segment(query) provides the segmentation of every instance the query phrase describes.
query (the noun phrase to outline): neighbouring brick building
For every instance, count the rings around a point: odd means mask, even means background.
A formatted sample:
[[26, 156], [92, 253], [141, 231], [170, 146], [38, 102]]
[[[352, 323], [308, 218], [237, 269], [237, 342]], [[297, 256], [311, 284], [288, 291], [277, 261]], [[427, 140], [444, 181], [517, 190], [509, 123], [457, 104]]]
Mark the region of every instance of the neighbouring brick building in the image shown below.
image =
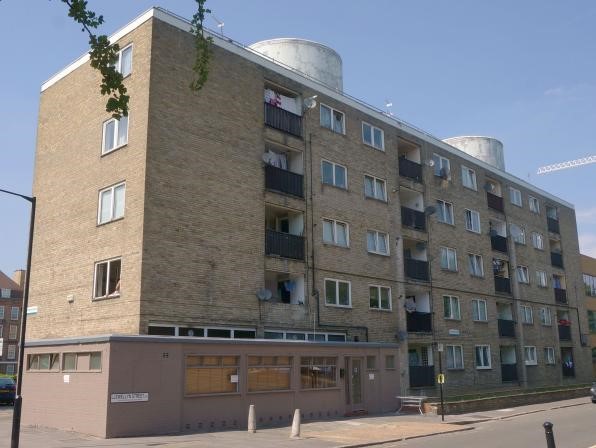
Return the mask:
[[588, 323], [590, 336], [590, 344], [592, 352], [593, 378], [596, 379], [596, 259], [585, 255], [581, 255], [581, 264], [585, 289], [585, 296], [588, 319]]
[[[52, 340], [41, 344], [49, 355], [42, 360], [31, 346], [25, 383], [41, 378], [29, 370], [73, 371], [72, 354], [50, 349], [82, 338], [108, 334], [151, 335], [158, 344], [166, 337], [202, 341], [206, 338], [228, 338], [230, 346], [251, 339], [303, 341], [316, 354], [318, 344], [388, 344], [395, 353], [376, 360], [364, 353], [368, 370], [395, 370], [394, 384], [401, 393], [433, 393], [441, 355], [448, 393], [523, 385], [533, 387], [589, 381], [591, 369], [584, 307], [574, 206], [503, 171], [501, 144], [496, 139], [471, 137], [442, 141], [342, 93], [340, 58], [331, 49], [312, 42], [296, 40], [269, 41], [249, 48], [215, 35], [208, 82], [198, 94], [191, 93], [193, 39], [187, 21], [157, 8], [149, 11], [111, 37], [122, 47], [118, 63], [131, 97], [130, 116], [117, 121], [104, 112], [106, 99], [97, 94], [98, 75], [83, 56], [42, 85], [34, 189], [38, 202], [30, 303], [37, 308], [27, 327], [28, 338]], [[337, 378], [354, 410], [362, 371], [340, 358]], [[306, 74], [263, 55], [280, 43], [283, 51], [298, 48]], [[82, 346], [87, 373], [93, 361], [107, 368], [110, 348], [94, 356]], [[329, 67], [310, 67], [307, 55]], [[310, 371], [330, 371], [322, 364]]]
[[0, 271], [0, 374], [15, 374], [18, 354], [18, 347], [20, 336], [20, 326], [22, 299], [23, 295], [24, 271], [19, 270], [14, 272], [12, 279]]

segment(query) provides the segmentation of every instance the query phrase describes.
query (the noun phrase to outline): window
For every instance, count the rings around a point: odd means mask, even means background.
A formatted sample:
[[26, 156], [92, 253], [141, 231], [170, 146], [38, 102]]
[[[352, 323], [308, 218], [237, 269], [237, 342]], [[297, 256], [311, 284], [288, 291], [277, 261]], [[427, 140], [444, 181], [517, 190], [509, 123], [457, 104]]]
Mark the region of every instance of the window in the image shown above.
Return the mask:
[[474, 321], [488, 321], [487, 314], [487, 304], [486, 300], [480, 299], [472, 299], [472, 313]]
[[315, 389], [336, 387], [337, 383], [337, 358], [333, 357], [301, 357], [301, 389]]
[[524, 349], [524, 356], [525, 364], [528, 365], [537, 365], [536, 348], [535, 346], [525, 346]]
[[7, 364], [6, 367], [6, 374], [9, 375], [14, 375], [15, 373], [15, 364]]
[[73, 353], [64, 353], [62, 356], [62, 369], [66, 371], [101, 371], [101, 352], [75, 352]]
[[467, 230], [477, 233], [481, 233], [480, 219], [479, 212], [467, 209], [465, 211], [465, 226]]
[[291, 390], [291, 365], [292, 358], [289, 356], [248, 356], [248, 392], [282, 390]]
[[132, 68], [132, 45], [129, 45], [118, 52], [118, 59], [115, 64], [115, 69], [119, 72], [125, 77], [131, 74]]
[[349, 307], [351, 307], [351, 286], [350, 282], [331, 279], [325, 279], [325, 301], [327, 305]]
[[15, 325], [10, 325], [9, 328], [9, 339], [13, 340], [17, 339], [17, 335], [18, 327]]
[[5, 315], [5, 310], [4, 306], [0, 306], [0, 320], [3, 320]]
[[29, 354], [27, 357], [27, 370], [59, 370], [60, 366], [59, 363], [59, 353], [44, 353], [42, 354]]
[[379, 150], [384, 151], [384, 133], [381, 129], [364, 122], [362, 124], [362, 134], [363, 142]]
[[120, 295], [121, 258], [100, 262], [95, 264], [94, 297], [95, 298], [116, 297]]
[[11, 289], [6, 288], [2, 288], [1, 290], [0, 288], [0, 298], [11, 298], [11, 293], [12, 293]]
[[529, 207], [529, 208], [531, 212], [539, 214], [540, 212], [540, 206], [539, 201], [537, 198], [530, 196], [528, 197]]
[[510, 202], [515, 205], [518, 206], [522, 207], [522, 198], [521, 191], [512, 187], [509, 187], [510, 197]]
[[391, 292], [390, 288], [386, 287], [376, 286], [369, 286], [369, 305], [371, 309], [391, 310]]
[[541, 233], [532, 232], [531, 236], [533, 247], [540, 250], [544, 250], [544, 237]]
[[547, 287], [547, 274], [545, 271], [537, 270], [536, 273], [536, 280], [537, 286], [542, 287]]
[[185, 394], [189, 395], [198, 394], [233, 393], [238, 391], [238, 376], [239, 356], [212, 356], [186, 355], [185, 380]]
[[124, 116], [119, 119], [110, 119], [103, 123], [102, 152], [102, 154], [106, 154], [127, 144], [128, 140], [128, 128], [129, 116]]
[[545, 364], [555, 364], [555, 355], [554, 348], [552, 347], [546, 347], [545, 346], [544, 351]]
[[8, 345], [7, 352], [7, 359], [12, 360], [16, 358], [16, 345], [12, 344], [10, 345]]
[[522, 323], [527, 324], [533, 324], [533, 315], [531, 306], [521, 305], [520, 307], [520, 311]]
[[583, 274], [583, 280], [585, 287], [585, 291], [586, 295], [591, 296], [596, 296], [596, 276], [589, 275], [587, 274]]
[[333, 185], [339, 188], [347, 189], [347, 171], [345, 167], [341, 165], [323, 160], [322, 163], [322, 180], [323, 184]]
[[473, 254], [468, 254], [469, 260], [469, 268], [471, 276], [480, 277], [484, 277], [483, 263], [482, 256]]
[[19, 316], [20, 308], [16, 306], [12, 306], [11, 309], [11, 320], [19, 320]]
[[445, 295], [443, 296], [444, 312], [444, 318], [447, 319], [460, 320], [461, 318], [459, 298], [458, 297]]
[[447, 270], [453, 271], [457, 271], [457, 257], [456, 250], [451, 248], [444, 247], [440, 247], [440, 258], [441, 268]]
[[447, 345], [446, 347], [447, 369], [449, 370], [464, 369], [463, 356], [463, 350], [462, 346], [456, 345]]
[[367, 370], [376, 370], [376, 357], [374, 356], [367, 356], [366, 358], [366, 362]]
[[333, 109], [321, 103], [320, 108], [320, 123], [322, 127], [329, 129], [334, 132], [341, 134], [345, 134], [345, 117], [343, 113]]
[[437, 209], [438, 213], [437, 217], [438, 221], [444, 223], [454, 225], [454, 221], [453, 206], [452, 204], [441, 200], [437, 200]]
[[510, 232], [512, 236], [513, 241], [518, 244], [526, 244], [525, 236], [525, 232], [523, 228], [515, 224], [511, 223], [510, 226]]
[[434, 175], [442, 178], [446, 180], [450, 180], [451, 178], [450, 167], [450, 163], [449, 159], [442, 157], [437, 154], [433, 154], [433, 158], [432, 159], [434, 163]]
[[547, 217], [554, 220], [558, 220], [558, 212], [557, 208], [549, 206], [546, 206], [546, 213]]
[[590, 333], [596, 333], [596, 312], [594, 311], [588, 310], [588, 321]]
[[385, 368], [389, 370], [391, 369], [395, 369], [395, 359], [394, 355], [386, 355], [385, 360]]
[[386, 184], [384, 180], [373, 177], [374, 176], [364, 175], [364, 189], [365, 197], [372, 198], [382, 201], [386, 202], [387, 198], [386, 193]]
[[521, 283], [525, 284], [529, 284], [528, 268], [525, 266], [517, 266], [516, 269], [516, 273], [518, 282]]
[[491, 364], [490, 345], [475, 345], [475, 349], [476, 369], [491, 369]]
[[98, 223], [101, 224], [109, 222], [124, 217], [125, 193], [125, 183], [120, 183], [99, 192]]
[[384, 255], [389, 255], [388, 235], [382, 232], [371, 230], [367, 231], [367, 248], [368, 252]]
[[323, 219], [323, 243], [333, 244], [344, 247], [348, 247], [349, 243], [348, 224], [343, 222], [327, 219]]
[[[0, 325], [0, 339], [3, 338], [3, 325]], [[0, 349], [2, 348], [2, 344], [0, 342]]]
[[553, 325], [552, 324], [552, 317], [550, 308], [546, 307], [541, 307], [539, 311], [541, 324], [547, 326]]
[[476, 174], [474, 170], [462, 165], [461, 168], [462, 178], [462, 182], [463, 186], [471, 189], [477, 191], [477, 183]]

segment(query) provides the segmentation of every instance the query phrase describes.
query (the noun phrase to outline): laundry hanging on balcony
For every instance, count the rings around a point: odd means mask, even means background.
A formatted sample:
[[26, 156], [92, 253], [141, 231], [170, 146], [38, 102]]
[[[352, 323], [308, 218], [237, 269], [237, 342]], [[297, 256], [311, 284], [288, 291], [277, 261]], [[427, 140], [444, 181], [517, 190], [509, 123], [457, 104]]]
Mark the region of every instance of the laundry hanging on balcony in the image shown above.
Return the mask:
[[301, 115], [301, 104], [299, 98], [289, 97], [278, 93], [271, 89], [264, 89], [264, 98], [265, 102], [273, 106], [281, 108], [296, 115]]
[[287, 158], [286, 154], [280, 154], [269, 150], [263, 155], [263, 160], [270, 165], [280, 168], [287, 171]]

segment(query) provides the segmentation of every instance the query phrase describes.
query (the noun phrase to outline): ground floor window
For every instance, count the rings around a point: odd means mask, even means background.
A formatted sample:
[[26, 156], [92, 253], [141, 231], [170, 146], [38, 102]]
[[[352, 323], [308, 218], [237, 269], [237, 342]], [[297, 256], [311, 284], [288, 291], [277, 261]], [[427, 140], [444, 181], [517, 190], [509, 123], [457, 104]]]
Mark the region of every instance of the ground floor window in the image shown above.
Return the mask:
[[64, 353], [62, 356], [62, 369], [65, 371], [101, 371], [101, 352], [78, 352], [76, 353]]
[[185, 392], [187, 395], [200, 394], [233, 393], [238, 391], [238, 378], [239, 356], [210, 356], [188, 355], [186, 358]]
[[337, 358], [333, 357], [301, 357], [301, 389], [312, 389], [336, 387], [337, 383]]
[[270, 330], [266, 330], [264, 334], [264, 339], [291, 340], [317, 341], [338, 342], [346, 342], [346, 334], [320, 333], [312, 333], [296, 331]]
[[464, 369], [463, 358], [463, 350], [462, 346], [458, 345], [447, 345], [446, 347], [447, 369], [453, 370], [460, 369]]
[[248, 392], [281, 390], [289, 390], [291, 382], [291, 362], [292, 358], [288, 356], [248, 356]]
[[43, 354], [29, 354], [27, 361], [27, 369], [32, 371], [39, 370], [59, 370], [60, 366], [58, 353], [45, 353]]

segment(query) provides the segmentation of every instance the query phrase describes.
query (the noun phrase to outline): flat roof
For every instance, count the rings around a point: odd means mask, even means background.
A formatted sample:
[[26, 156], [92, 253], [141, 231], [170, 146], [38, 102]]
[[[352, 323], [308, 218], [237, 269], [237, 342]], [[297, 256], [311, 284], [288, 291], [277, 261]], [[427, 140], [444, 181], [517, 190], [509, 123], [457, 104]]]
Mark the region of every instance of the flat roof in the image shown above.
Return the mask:
[[[388, 114], [383, 111], [356, 98], [327, 86], [319, 81], [300, 71], [277, 61], [245, 45], [207, 29], [205, 30], [213, 39], [213, 43], [222, 48], [248, 60], [280, 74], [377, 119], [377, 120], [404, 131], [472, 163], [509, 181], [539, 194], [552, 201], [569, 208], [574, 209], [574, 205], [543, 190], [511, 174], [496, 168], [450, 145], [439, 138], [415, 126]], [[117, 31], [109, 37], [111, 42], [118, 40], [152, 18], [156, 18], [186, 32], [190, 32], [191, 28], [190, 21], [160, 7], [153, 7], [139, 16]], [[90, 55], [86, 53], [44, 82], [41, 87], [42, 92], [88, 61]]]

